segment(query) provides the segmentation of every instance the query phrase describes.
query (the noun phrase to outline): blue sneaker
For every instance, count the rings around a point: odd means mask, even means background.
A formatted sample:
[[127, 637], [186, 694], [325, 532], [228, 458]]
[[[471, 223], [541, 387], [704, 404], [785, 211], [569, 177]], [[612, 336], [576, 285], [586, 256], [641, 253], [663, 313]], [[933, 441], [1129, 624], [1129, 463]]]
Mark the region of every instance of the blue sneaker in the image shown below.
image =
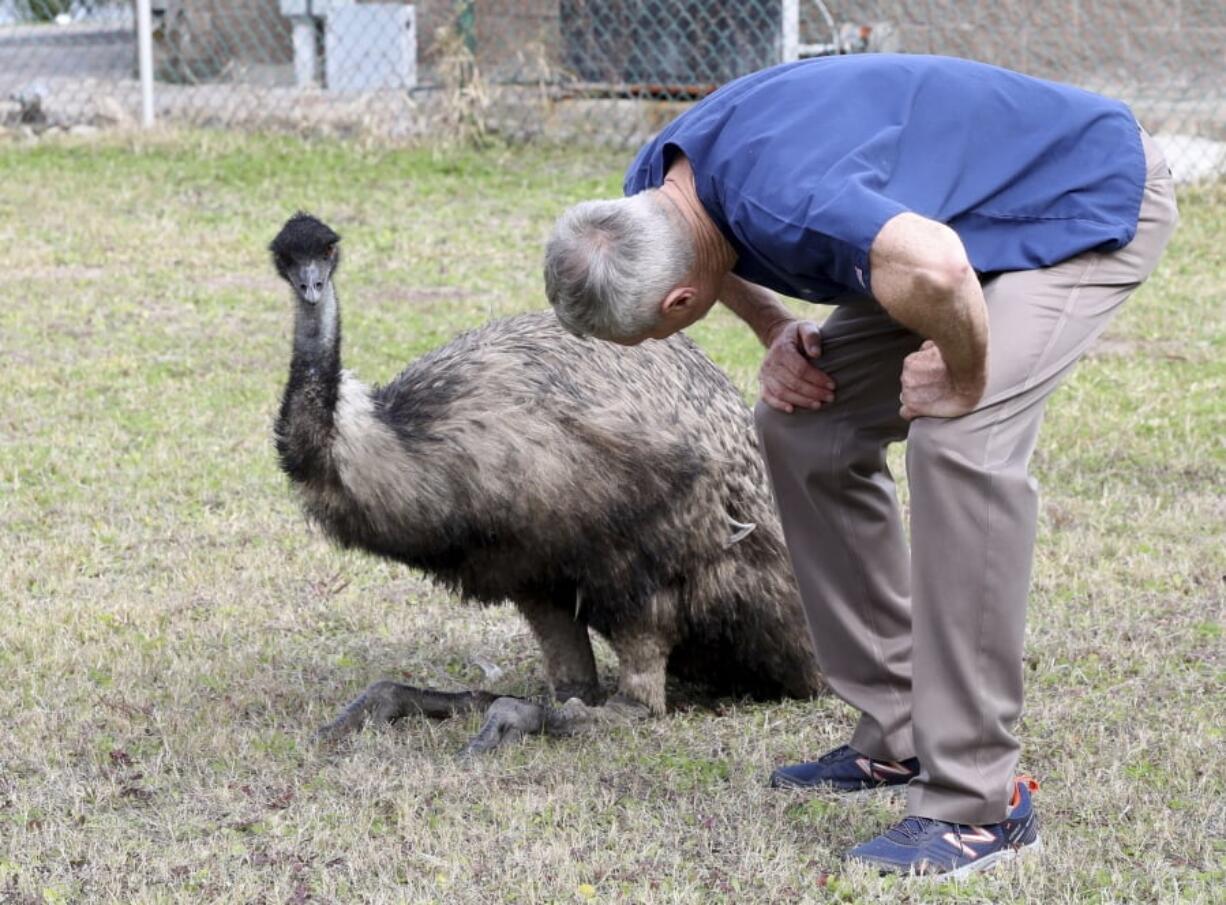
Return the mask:
[[1022, 777], [1016, 781], [1014, 794], [1007, 817], [1003, 822], [984, 826], [957, 824], [924, 817], [909, 816], [880, 836], [850, 850], [845, 858], [867, 864], [883, 872], [947, 879], [985, 870], [1006, 861], [1039, 851], [1041, 846], [1031, 793], [1039, 788], [1033, 779]]
[[918, 759], [912, 758], [899, 762], [875, 760], [859, 753], [849, 746], [844, 745], [820, 757], [817, 761], [779, 767], [770, 776], [770, 786], [774, 788], [813, 788], [847, 792], [855, 792], [892, 786], [904, 785], [918, 774], [920, 767]]

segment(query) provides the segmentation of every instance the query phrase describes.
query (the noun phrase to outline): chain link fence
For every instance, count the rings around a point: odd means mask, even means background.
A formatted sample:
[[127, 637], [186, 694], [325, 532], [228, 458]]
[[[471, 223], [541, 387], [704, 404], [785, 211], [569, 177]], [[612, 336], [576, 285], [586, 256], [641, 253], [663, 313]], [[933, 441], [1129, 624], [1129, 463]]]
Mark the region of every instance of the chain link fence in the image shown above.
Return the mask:
[[[1126, 100], [1163, 144], [1179, 178], [1186, 180], [1226, 176], [1226, 4], [1221, 0], [900, 0], [740, 0], [419, 0], [415, 3], [342, 0], [150, 0], [153, 107], [157, 120], [232, 128], [263, 128], [408, 139], [442, 134], [592, 142], [634, 147], [690, 103], [729, 79], [783, 60], [839, 53], [905, 52], [967, 57], [1070, 83]], [[0, 121], [14, 129], [90, 129], [138, 123], [142, 111], [136, 4], [130, 0], [0, 0]]]

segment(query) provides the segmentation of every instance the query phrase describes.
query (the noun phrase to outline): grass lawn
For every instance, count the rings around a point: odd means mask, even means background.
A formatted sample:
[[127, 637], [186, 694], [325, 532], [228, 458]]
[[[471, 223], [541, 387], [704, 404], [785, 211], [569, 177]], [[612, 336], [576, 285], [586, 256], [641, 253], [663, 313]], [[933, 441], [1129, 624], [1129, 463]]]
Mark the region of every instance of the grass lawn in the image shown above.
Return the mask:
[[[498, 690], [533, 695], [542, 685], [534, 640], [512, 609], [464, 610], [409, 570], [333, 549], [305, 523], [275, 464], [269, 429], [289, 359], [291, 307], [263, 249], [290, 211], [311, 208], [345, 235], [346, 364], [368, 380], [387, 379], [407, 360], [492, 316], [542, 307], [541, 246], [553, 216], [568, 202], [618, 191], [622, 157], [542, 149], [471, 153], [386, 150], [212, 134], [0, 145], [0, 232], [6, 288], [0, 310], [0, 755], [0, 902], [585, 902], [999, 901], [1068, 902], [1221, 902], [1226, 882], [1226, 643], [1226, 493], [1226, 186], [1182, 192], [1183, 225], [1162, 265], [1051, 404], [1034, 469], [1045, 491], [1029, 621], [1023, 768], [1040, 779], [1046, 855], [1035, 867], [942, 886], [905, 886], [841, 870], [840, 852], [894, 820], [901, 802], [886, 798], [853, 804], [763, 788], [772, 765], [816, 754], [847, 739], [853, 716], [837, 699], [683, 709], [653, 723], [570, 741], [532, 739], [467, 767], [452, 760], [477, 720], [417, 721], [362, 734], [339, 752], [316, 751], [309, 733], [367, 683], [383, 676], [454, 689], [487, 684], [478, 659], [503, 668]], [[732, 317], [718, 312], [693, 334], [750, 394], [760, 350]], [[611, 681], [615, 662], [603, 645], [598, 656]]]

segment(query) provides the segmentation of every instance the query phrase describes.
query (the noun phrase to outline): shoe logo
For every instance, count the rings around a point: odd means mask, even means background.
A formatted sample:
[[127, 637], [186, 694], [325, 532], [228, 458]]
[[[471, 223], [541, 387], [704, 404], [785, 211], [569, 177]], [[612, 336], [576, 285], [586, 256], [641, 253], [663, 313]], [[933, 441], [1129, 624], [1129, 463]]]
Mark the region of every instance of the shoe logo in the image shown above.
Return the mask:
[[966, 844], [967, 840], [974, 842], [993, 843], [997, 839], [992, 832], [980, 827], [971, 827], [972, 832], [960, 833], [956, 831], [943, 834], [942, 838], [953, 847], [972, 859], [979, 857], [979, 851]]
[[896, 762], [877, 762], [865, 757], [860, 757], [854, 763], [871, 779], [884, 782], [896, 777], [911, 777], [912, 771]]

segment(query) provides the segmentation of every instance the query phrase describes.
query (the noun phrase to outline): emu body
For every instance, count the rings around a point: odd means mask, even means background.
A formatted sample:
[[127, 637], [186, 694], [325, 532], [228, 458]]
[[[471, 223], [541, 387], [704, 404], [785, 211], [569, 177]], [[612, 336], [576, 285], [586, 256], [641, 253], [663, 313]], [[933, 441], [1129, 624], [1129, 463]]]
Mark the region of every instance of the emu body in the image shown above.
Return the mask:
[[[599, 689], [588, 629], [606, 635], [619, 659], [617, 711], [663, 713], [667, 672], [716, 690], [764, 697], [813, 695], [822, 688], [757, 447], [751, 414], [730, 381], [692, 342], [681, 336], [632, 348], [578, 339], [561, 328], [551, 313], [528, 314], [489, 323], [418, 359], [384, 386], [368, 386], [340, 368], [340, 311], [335, 289], [339, 237], [316, 219], [298, 214], [270, 245], [277, 270], [295, 289], [294, 351], [275, 434], [280, 461], [310, 515], [334, 540], [418, 568], [472, 603], [517, 605], [540, 643], [555, 696], [596, 704]], [[331, 727], [346, 732], [367, 718], [389, 719], [406, 712], [445, 713], [489, 704], [483, 693], [422, 699], [423, 691], [378, 682]], [[592, 716], [575, 700], [568, 720], [542, 711], [528, 716], [506, 701], [495, 736], [528, 728], [558, 731]]]

